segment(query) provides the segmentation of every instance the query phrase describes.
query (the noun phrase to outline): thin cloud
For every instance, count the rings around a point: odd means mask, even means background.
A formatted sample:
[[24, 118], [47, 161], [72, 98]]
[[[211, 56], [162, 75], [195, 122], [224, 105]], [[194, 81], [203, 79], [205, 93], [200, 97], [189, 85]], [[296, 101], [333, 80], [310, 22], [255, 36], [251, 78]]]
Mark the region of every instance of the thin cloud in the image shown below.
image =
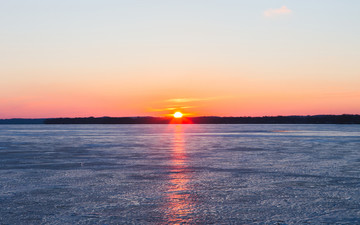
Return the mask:
[[175, 99], [170, 99], [166, 100], [166, 102], [179, 103], [197, 102], [200, 101], [207, 101], [216, 99], [218, 98], [173, 98]]
[[[166, 106], [158, 108], [152, 108], [148, 109], [149, 111], [156, 112], [172, 111], [184, 109], [185, 110], [187, 109], [200, 107], [198, 104], [199, 102], [203, 102], [217, 100], [219, 99], [230, 98], [230, 96], [219, 96], [221, 97], [217, 97], [197, 98], [190, 97], [186, 98], [175, 98], [162, 100], [161, 102], [166, 103]], [[190, 103], [195, 101], [194, 105]], [[191, 115], [188, 112], [187, 115]], [[159, 102], [156, 103], [159, 104]]]
[[284, 15], [288, 15], [292, 14], [292, 10], [286, 7], [287, 6], [282, 6], [281, 8], [275, 9], [268, 9], [264, 12], [264, 16], [269, 17], [279, 16]]
[[158, 112], [172, 111], [176, 110], [183, 109], [195, 108], [195, 106], [182, 106], [180, 107], [171, 107], [163, 108], [149, 109], [149, 111]]
[[156, 112], [171, 111], [177, 109], [173, 107], [168, 107], [170, 108], [158, 108], [160, 109], [156, 108], [156, 109], [151, 108], [150, 111]]

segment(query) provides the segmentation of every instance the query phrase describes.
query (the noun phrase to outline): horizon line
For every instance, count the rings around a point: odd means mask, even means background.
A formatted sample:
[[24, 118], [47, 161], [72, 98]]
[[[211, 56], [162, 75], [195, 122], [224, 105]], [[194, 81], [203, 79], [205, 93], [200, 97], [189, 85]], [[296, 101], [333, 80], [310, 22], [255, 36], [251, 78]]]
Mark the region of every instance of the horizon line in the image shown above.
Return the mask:
[[[297, 114], [287, 115], [277, 115], [269, 116], [271, 115], [255, 116], [204, 116], [206, 115], [198, 116], [184, 116], [184, 118], [194, 118], [209, 117], [230, 118], [235, 118], [244, 117], [249, 118], [270, 117], [294, 117], [299, 116], [297, 117], [316, 116], [342, 116], [347, 115], [356, 116], [360, 116], [360, 114], [342, 113], [344, 114], [313, 114], [301, 115]], [[0, 118], [0, 120], [4, 120], [23, 119], [35, 120], [37, 119], [41, 120], [42, 119], [62, 119], [67, 118], [71, 119], [76, 118], [174, 118], [171, 116], [81, 116], [77, 117], [52, 117], [32, 118], [27, 118], [25, 117], [21, 118], [17, 117], [11, 118]]]

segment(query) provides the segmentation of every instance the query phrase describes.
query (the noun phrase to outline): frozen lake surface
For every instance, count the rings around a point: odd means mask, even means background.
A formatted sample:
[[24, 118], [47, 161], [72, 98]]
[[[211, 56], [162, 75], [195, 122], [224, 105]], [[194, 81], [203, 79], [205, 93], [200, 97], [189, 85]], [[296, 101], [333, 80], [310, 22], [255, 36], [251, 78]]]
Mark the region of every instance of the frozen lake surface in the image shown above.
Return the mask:
[[0, 125], [0, 224], [215, 224], [334, 224], [360, 224], [360, 125], [188, 125]]

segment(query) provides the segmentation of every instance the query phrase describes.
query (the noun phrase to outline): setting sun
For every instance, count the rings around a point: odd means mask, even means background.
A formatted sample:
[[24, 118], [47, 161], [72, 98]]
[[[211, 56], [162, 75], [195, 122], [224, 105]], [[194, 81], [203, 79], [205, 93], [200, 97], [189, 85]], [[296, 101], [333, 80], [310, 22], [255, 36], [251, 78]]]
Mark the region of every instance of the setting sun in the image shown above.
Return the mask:
[[175, 112], [173, 116], [175, 117], [173, 118], [182, 118], [183, 116], [184, 115], [180, 112]]

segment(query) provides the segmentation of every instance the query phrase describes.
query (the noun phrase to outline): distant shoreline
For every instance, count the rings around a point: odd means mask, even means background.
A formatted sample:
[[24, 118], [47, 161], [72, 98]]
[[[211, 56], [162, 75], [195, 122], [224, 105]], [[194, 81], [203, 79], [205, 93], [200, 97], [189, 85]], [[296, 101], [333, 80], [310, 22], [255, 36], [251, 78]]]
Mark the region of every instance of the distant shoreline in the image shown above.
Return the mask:
[[166, 117], [89, 117], [67, 118], [56, 118], [34, 119], [0, 119], [0, 125], [3, 124], [360, 124], [360, 115], [355, 115], [346, 114], [342, 115], [323, 115], [301, 116], [275, 116], [253, 117], [219, 117], [213, 116], [193, 117], [177, 119]]

